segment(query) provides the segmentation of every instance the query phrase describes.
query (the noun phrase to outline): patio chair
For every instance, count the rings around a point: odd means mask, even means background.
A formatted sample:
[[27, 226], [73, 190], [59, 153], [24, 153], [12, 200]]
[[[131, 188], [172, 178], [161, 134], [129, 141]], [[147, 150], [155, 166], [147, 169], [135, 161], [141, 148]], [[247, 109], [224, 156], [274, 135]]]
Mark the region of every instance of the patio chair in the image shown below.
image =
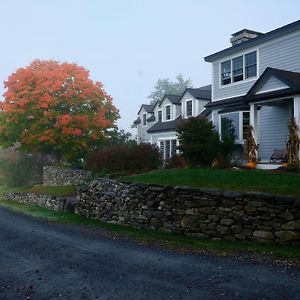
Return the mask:
[[270, 163], [283, 163], [287, 162], [287, 150], [285, 149], [277, 149], [275, 148], [273, 153], [270, 158]]

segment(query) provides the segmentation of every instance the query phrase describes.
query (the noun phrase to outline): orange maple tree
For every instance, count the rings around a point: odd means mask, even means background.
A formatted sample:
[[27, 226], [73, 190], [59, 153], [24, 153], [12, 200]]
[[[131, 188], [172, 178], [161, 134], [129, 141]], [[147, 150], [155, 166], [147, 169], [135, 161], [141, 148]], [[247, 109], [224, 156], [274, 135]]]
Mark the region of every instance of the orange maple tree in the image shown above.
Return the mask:
[[1, 104], [2, 111], [0, 117], [0, 142], [2, 146], [9, 146], [19, 143], [21, 149], [30, 152], [53, 153], [70, 161], [80, 158], [106, 137], [107, 129], [115, 127], [115, 123], [119, 116], [118, 111], [112, 103], [112, 98], [105, 92], [102, 83], [92, 81], [89, 77], [89, 71], [75, 64], [52, 61], [35, 60], [28, 67], [20, 68], [7, 79], [4, 83], [6, 90], [4, 94], [4, 100]]

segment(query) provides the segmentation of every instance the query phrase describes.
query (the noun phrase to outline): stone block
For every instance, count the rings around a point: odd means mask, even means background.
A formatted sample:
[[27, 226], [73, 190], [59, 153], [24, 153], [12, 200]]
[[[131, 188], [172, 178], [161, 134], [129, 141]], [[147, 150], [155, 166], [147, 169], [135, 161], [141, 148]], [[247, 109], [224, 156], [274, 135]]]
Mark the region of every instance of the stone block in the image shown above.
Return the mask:
[[233, 219], [227, 218], [223, 218], [222, 220], [221, 218], [220, 224], [222, 225], [229, 226], [235, 224], [235, 220]]
[[273, 240], [274, 238], [274, 236], [272, 232], [259, 230], [255, 230], [253, 233], [253, 237], [269, 240]]
[[300, 240], [300, 232], [293, 231], [289, 230], [285, 231], [279, 231], [275, 232], [275, 236], [279, 239], [285, 241]]
[[231, 229], [228, 227], [220, 225], [218, 225], [217, 228], [217, 232], [223, 235], [227, 235], [231, 233]]

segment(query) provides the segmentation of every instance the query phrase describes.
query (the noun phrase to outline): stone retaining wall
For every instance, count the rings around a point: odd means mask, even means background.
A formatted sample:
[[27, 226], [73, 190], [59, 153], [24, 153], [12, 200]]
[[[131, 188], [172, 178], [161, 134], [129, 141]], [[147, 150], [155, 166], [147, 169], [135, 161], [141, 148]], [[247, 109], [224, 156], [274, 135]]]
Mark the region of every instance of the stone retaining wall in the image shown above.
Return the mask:
[[76, 185], [80, 185], [88, 182], [91, 178], [91, 172], [84, 170], [78, 169], [74, 169], [62, 168], [50, 166], [47, 166], [43, 168], [43, 184], [46, 186], [59, 186]]
[[151, 228], [171, 232], [182, 233], [186, 235], [203, 238], [231, 240], [244, 240], [260, 242], [273, 242], [291, 244], [300, 244], [300, 198], [272, 196], [262, 193], [248, 193], [233, 192], [211, 189], [199, 189], [187, 187], [175, 187], [124, 183], [106, 179], [99, 179], [92, 182], [84, 189], [80, 190], [79, 201], [75, 208], [75, 213], [103, 221], [129, 225], [138, 228]]
[[43, 194], [30, 193], [16, 192], [5, 192], [4, 197], [8, 200], [16, 201], [20, 203], [29, 204], [35, 205], [47, 208], [47, 209], [55, 211], [59, 211], [74, 212], [75, 205], [79, 202], [73, 197], [61, 197], [51, 196]]

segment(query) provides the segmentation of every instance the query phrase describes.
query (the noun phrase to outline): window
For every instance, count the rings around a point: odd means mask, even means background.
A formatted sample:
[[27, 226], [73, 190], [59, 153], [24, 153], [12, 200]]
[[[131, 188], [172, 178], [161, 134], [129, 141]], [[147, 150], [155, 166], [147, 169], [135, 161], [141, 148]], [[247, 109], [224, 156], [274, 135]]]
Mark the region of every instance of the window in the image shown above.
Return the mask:
[[234, 113], [230, 113], [222, 115], [221, 116], [221, 137], [222, 139], [226, 138], [230, 138], [235, 137], [235, 139], [238, 139], [239, 135], [239, 112], [232, 112]]
[[166, 120], [170, 120], [171, 118], [171, 107], [172, 106], [168, 105], [164, 108], [167, 109], [165, 111], [166, 113], [165, 118]]
[[231, 82], [231, 60], [221, 63], [221, 71], [222, 85], [230, 84]]
[[167, 140], [161, 140], [159, 141], [159, 145], [160, 151], [164, 160], [168, 160], [169, 159], [173, 156], [176, 155], [177, 147], [176, 139], [171, 139]]
[[253, 52], [242, 55], [221, 63], [221, 85], [225, 85], [244, 80], [253, 77], [257, 77], [257, 51], [253, 51]]
[[172, 139], [174, 140], [171, 140], [171, 157], [175, 155], [176, 155], [177, 146], [176, 141], [176, 139]]
[[222, 139], [231, 137], [235, 137], [236, 142], [237, 141], [241, 141], [245, 139], [245, 132], [247, 128], [250, 124], [250, 112], [248, 111], [241, 111], [237, 112], [233, 112], [224, 114], [221, 115], [221, 127], [220, 134]]
[[245, 55], [245, 70], [246, 78], [255, 77], [257, 74], [257, 52], [255, 51], [250, 53], [249, 53]]
[[160, 121], [161, 123], [162, 119], [162, 112], [160, 109], [158, 112], [158, 121]]
[[171, 157], [170, 153], [171, 145], [170, 140], [165, 140], [165, 158], [166, 160], [170, 159], [170, 155]]
[[162, 155], [162, 158], [164, 158], [164, 141], [160, 141], [159, 144], [160, 151]]
[[232, 60], [233, 66], [233, 82], [235, 82], [243, 80], [243, 56], [240, 56]]
[[245, 140], [245, 134], [247, 129], [250, 124], [250, 112], [245, 112], [241, 113], [243, 114], [243, 119], [242, 117], [243, 123], [243, 129], [242, 127], [243, 133], [243, 140]]
[[186, 104], [186, 115], [187, 117], [192, 116], [192, 109], [193, 105], [192, 100], [191, 101], [187, 101]]
[[147, 115], [145, 112], [143, 115], [143, 126], [146, 126], [147, 124]]

